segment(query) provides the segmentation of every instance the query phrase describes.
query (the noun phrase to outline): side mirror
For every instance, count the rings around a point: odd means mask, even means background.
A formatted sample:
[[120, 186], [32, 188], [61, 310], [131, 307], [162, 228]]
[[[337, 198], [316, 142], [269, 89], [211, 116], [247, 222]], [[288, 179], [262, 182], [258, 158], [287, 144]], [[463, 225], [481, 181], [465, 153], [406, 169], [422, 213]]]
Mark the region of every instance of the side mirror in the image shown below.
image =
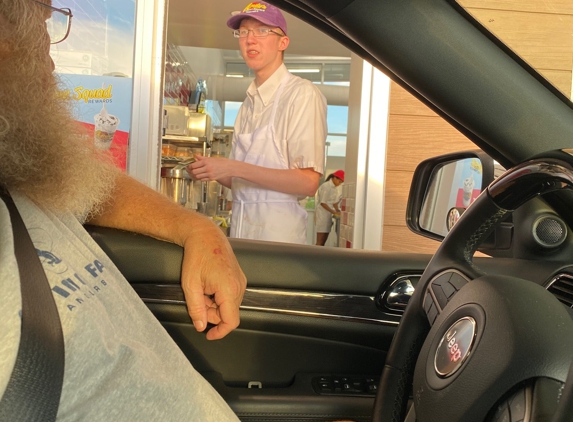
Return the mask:
[[494, 161], [486, 154], [480, 151], [468, 151], [444, 155], [428, 159], [419, 164], [413, 176], [408, 203], [406, 219], [408, 227], [416, 233], [440, 241], [444, 238], [465, 210], [494, 179]]

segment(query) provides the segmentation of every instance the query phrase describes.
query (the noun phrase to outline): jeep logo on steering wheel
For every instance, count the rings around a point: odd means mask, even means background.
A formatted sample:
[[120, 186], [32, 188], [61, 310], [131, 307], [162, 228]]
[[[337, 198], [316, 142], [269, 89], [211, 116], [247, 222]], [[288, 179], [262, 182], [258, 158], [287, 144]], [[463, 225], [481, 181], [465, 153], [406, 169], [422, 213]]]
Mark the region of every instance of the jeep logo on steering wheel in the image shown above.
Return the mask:
[[476, 321], [471, 317], [463, 317], [454, 323], [443, 336], [437, 348], [434, 361], [434, 367], [437, 374], [442, 378], [446, 378], [457, 372], [469, 355], [473, 346], [476, 332]]

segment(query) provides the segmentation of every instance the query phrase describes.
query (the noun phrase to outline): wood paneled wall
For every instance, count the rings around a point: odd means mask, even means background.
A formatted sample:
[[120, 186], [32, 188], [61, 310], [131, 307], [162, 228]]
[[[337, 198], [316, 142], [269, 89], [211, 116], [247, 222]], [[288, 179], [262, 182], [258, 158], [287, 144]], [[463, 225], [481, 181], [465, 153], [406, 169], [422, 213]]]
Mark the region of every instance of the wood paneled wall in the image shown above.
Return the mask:
[[392, 82], [390, 101], [390, 110], [385, 191], [384, 221], [382, 250], [393, 251], [433, 253], [439, 244], [433, 240], [422, 237], [411, 232], [406, 226], [405, 220], [406, 206], [413, 173], [417, 164], [429, 157], [462, 150], [475, 149], [475, 145], [422, 103], [398, 85]]
[[469, 10], [471, 14], [494, 34], [503, 40], [505, 44], [517, 53], [557, 87], [570, 99], [571, 93], [573, 58], [573, 0], [522, 0], [518, 2], [510, 0], [459, 0], [460, 4]]
[[[382, 251], [434, 253], [440, 243], [412, 233], [406, 226], [405, 219], [406, 205], [412, 176], [417, 164], [426, 158], [451, 152], [475, 149], [475, 145], [413, 96], [393, 82], [391, 88], [386, 181]], [[573, 57], [573, 0], [524, 0], [519, 3], [509, 0], [460, 0], [461, 4], [474, 16], [522, 57], [536, 68], [570, 99], [571, 95]]]

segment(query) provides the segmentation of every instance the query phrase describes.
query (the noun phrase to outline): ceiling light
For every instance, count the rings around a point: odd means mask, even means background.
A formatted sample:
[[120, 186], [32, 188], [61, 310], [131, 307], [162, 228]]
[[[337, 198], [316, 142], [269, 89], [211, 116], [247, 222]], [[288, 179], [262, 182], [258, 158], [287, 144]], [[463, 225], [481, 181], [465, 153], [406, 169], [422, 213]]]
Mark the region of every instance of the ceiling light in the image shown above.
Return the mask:
[[233, 78], [242, 78], [245, 76], [241, 74], [226, 74], [226, 77]]
[[320, 69], [314, 68], [301, 68], [299, 69], [287, 69], [292, 73], [319, 73], [320, 71]]

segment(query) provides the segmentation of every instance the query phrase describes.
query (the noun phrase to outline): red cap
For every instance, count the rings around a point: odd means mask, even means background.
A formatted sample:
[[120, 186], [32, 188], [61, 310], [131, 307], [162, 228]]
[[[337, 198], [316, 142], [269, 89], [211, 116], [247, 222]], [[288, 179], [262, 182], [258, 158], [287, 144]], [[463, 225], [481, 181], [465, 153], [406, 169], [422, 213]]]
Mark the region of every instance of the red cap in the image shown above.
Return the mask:
[[344, 182], [345, 172], [342, 170], [338, 170], [333, 173], [333, 176], [338, 178]]

